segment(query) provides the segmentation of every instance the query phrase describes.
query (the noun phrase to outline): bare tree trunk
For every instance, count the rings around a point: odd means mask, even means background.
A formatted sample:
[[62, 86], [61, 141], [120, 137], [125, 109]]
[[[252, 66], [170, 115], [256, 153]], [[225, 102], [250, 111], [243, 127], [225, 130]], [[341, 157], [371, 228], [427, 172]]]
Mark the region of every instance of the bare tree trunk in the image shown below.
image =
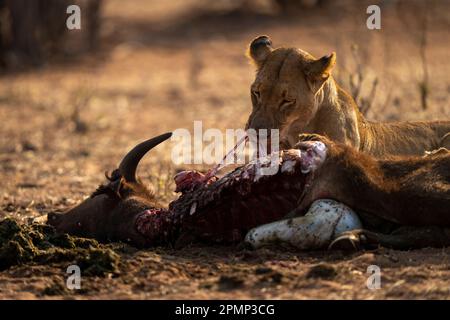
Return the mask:
[[4, 67], [6, 62], [5, 63], [4, 57], [6, 50], [6, 43], [4, 37], [3, 31], [5, 27], [4, 14], [5, 16], [5, 2], [4, 0], [0, 0], [0, 68]]
[[422, 31], [420, 41], [420, 55], [422, 67], [422, 80], [420, 84], [421, 103], [423, 111], [428, 109], [429, 80], [429, 73], [426, 52], [428, 41], [427, 37], [428, 27], [428, 10], [429, 6], [425, 5], [423, 16], [422, 27]]
[[87, 42], [89, 50], [93, 50], [97, 49], [101, 19], [101, 8], [102, 0], [90, 0], [87, 4], [87, 29], [89, 30], [87, 34]]
[[51, 56], [57, 53], [65, 53], [69, 42], [63, 41], [68, 32], [66, 25], [67, 14], [66, 9], [71, 4], [77, 4], [81, 7], [83, 28], [78, 37], [69, 38], [71, 44], [78, 48], [83, 48], [79, 52], [85, 52], [87, 48], [91, 50], [97, 49], [100, 25], [100, 15], [102, 0], [0, 0], [0, 14], [4, 12], [7, 19], [0, 19], [0, 66], [9, 64], [19, 66], [31, 66], [40, 65]]
[[9, 9], [11, 17], [12, 42], [11, 45], [13, 51], [17, 54], [21, 55], [20, 59], [26, 60], [30, 63], [35, 65], [41, 63], [41, 50], [37, 40], [36, 27], [38, 23], [38, 17], [39, 1], [20, 0], [6, 0], [6, 4]]

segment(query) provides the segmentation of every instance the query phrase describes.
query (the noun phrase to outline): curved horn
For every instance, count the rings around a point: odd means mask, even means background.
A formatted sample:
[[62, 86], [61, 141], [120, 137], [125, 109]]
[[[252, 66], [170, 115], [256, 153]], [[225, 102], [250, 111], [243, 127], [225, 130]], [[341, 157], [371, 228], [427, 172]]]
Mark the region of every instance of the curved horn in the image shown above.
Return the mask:
[[139, 162], [146, 153], [157, 145], [171, 137], [173, 133], [169, 132], [158, 136], [145, 141], [135, 146], [132, 150], [128, 152], [122, 160], [119, 166], [119, 170], [120, 174], [124, 177], [125, 181], [130, 182], [136, 182], [136, 170]]

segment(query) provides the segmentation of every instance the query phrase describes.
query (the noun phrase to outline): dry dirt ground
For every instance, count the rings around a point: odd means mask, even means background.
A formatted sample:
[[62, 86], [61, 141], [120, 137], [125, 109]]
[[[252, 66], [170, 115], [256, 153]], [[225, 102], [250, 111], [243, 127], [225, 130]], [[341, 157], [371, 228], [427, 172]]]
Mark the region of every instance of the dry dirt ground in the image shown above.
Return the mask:
[[[353, 43], [358, 45], [366, 79], [362, 94], [369, 95], [371, 81], [377, 76], [379, 83], [375, 101], [367, 116], [376, 120], [397, 120], [442, 119], [450, 117], [449, 99], [450, 95], [448, 52], [450, 19], [447, 1], [442, 1], [432, 14], [428, 28], [426, 54], [430, 77], [428, 110], [421, 110], [418, 87], [421, 79], [420, 40], [420, 25], [405, 12], [386, 7], [381, 31], [369, 31], [365, 26], [365, 7], [346, 8], [343, 1], [324, 11], [313, 10], [291, 17], [279, 17], [261, 2], [257, 9], [223, 10], [207, 6], [207, 1], [129, 1], [105, 0], [105, 19], [100, 53], [72, 62], [59, 63], [28, 72], [4, 74], [0, 79], [0, 218], [10, 216], [23, 222], [45, 216], [49, 211], [66, 208], [84, 198], [102, 182], [104, 171], [114, 169], [123, 154], [138, 141], [160, 133], [178, 128], [192, 129], [194, 120], [202, 120], [204, 128], [242, 128], [250, 111], [249, 87], [255, 71], [243, 55], [247, 44], [257, 34], [269, 34], [276, 45], [292, 45], [306, 50], [317, 56], [336, 51], [338, 58], [337, 78], [345, 82], [356, 67], [350, 48]], [[450, 249], [430, 249], [398, 251], [381, 248], [375, 251], [346, 254], [339, 252], [298, 252], [294, 250], [272, 248], [250, 251], [227, 247], [192, 246], [181, 250], [162, 248], [139, 250], [129, 248], [123, 251], [119, 275], [103, 278], [83, 277], [81, 291], [64, 290], [65, 265], [27, 265], [0, 272], [0, 298], [79, 298], [83, 299], [152, 298], [331, 298], [429, 298], [448, 299], [450, 295]], [[170, 162], [170, 144], [164, 144], [145, 158], [140, 168], [140, 176], [153, 185], [160, 198], [166, 203], [175, 197], [171, 176], [176, 168]], [[366, 288], [367, 267], [374, 264], [381, 268], [381, 290], [370, 290]]]

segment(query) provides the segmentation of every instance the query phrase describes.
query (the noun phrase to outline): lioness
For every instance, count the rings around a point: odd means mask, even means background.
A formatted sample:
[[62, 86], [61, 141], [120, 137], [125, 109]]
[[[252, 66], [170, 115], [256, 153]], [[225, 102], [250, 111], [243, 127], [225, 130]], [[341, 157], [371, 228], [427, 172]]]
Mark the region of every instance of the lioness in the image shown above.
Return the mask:
[[288, 148], [294, 146], [300, 133], [315, 133], [327, 136], [332, 140], [353, 146], [359, 150], [375, 156], [398, 155], [423, 155], [426, 150], [432, 150], [442, 147], [450, 148], [450, 121], [410, 122], [378, 123], [365, 120], [352, 97], [337, 85], [331, 74], [336, 61], [335, 53], [316, 59], [308, 53], [296, 48], [281, 48], [273, 49], [271, 41], [268, 36], [259, 36], [252, 41], [247, 54], [257, 67], [257, 72], [255, 80], [251, 87], [251, 96], [253, 109], [245, 128], [262, 129], [280, 129], [281, 147]]

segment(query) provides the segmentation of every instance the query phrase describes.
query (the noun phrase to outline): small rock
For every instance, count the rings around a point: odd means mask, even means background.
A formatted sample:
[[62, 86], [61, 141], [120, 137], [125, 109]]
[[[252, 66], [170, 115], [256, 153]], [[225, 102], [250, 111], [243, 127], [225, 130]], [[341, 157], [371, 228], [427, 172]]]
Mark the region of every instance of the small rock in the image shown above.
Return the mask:
[[336, 277], [337, 276], [337, 272], [333, 266], [326, 264], [319, 264], [310, 268], [306, 276], [308, 278], [330, 279], [332, 279]]
[[244, 280], [236, 276], [221, 276], [218, 281], [218, 285], [220, 290], [232, 290], [240, 288], [244, 286]]
[[23, 152], [29, 151], [34, 152], [38, 150], [38, 149], [36, 145], [29, 141], [22, 141], [18, 148], [17, 148], [20, 153], [20, 151]]
[[278, 272], [274, 272], [271, 276], [272, 282], [278, 284], [280, 284], [282, 282], [283, 276], [282, 274]]
[[53, 296], [64, 295], [68, 294], [68, 292], [66, 288], [62, 285], [59, 283], [52, 283], [43, 290], [42, 293], [43, 296]]
[[268, 267], [259, 267], [255, 269], [255, 274], [258, 275], [267, 274], [272, 272], [273, 270], [272, 268]]

